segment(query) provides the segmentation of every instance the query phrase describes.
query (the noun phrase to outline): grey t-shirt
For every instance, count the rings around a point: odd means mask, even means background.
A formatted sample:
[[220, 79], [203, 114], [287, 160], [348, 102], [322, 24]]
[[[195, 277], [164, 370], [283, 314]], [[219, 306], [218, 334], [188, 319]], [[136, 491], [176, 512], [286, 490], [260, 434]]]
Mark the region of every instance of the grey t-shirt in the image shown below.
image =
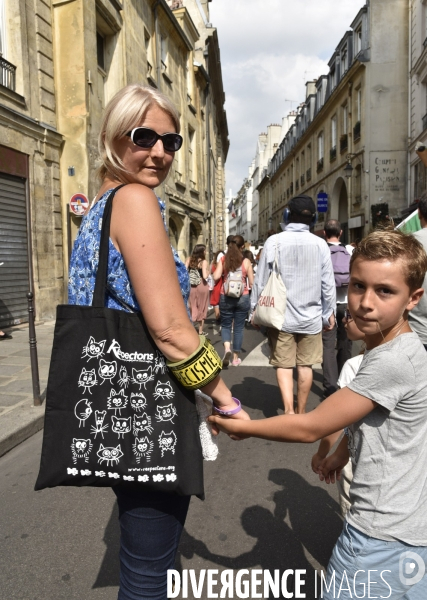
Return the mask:
[[393, 340], [365, 353], [361, 366], [355, 378], [347, 387], [353, 391], [376, 402], [378, 406], [364, 418], [350, 427], [350, 452], [356, 465], [350, 492], [352, 507], [347, 516], [349, 523], [369, 536], [389, 541], [398, 540], [414, 546], [427, 546], [427, 354], [417, 335], [413, 333], [404, 333]]
[[[409, 322], [412, 330], [418, 334], [423, 344], [427, 345], [427, 274], [426, 274], [423, 285], [424, 290], [424, 294], [416, 307], [409, 312]], [[427, 227], [421, 230], [413, 233], [413, 234], [424, 247], [427, 253]]]

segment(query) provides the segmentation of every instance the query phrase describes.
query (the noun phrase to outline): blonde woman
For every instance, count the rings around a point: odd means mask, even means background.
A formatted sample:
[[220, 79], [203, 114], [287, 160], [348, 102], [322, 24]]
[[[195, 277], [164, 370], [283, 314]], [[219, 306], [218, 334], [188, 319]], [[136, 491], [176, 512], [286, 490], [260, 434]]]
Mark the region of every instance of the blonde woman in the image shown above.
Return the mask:
[[[116, 192], [113, 204], [110, 233], [107, 286], [105, 305], [119, 310], [140, 311], [151, 335], [160, 352], [173, 364], [192, 355], [202, 344], [187, 315], [186, 307], [190, 287], [186, 267], [171, 250], [164, 224], [164, 205], [152, 191], [167, 178], [176, 151], [181, 147], [179, 115], [169, 100], [156, 90], [135, 84], [126, 87], [116, 94], [106, 107], [99, 138], [99, 147], [102, 163], [100, 171], [102, 182], [94, 205], [84, 219], [74, 246], [70, 264], [69, 303], [91, 305], [98, 262], [100, 223], [106, 202], [111, 192], [122, 184], [127, 184]], [[166, 600], [166, 571], [172, 567], [191, 497], [163, 492], [146, 492], [117, 485], [112, 488], [118, 499], [121, 533], [121, 566], [119, 600], [151, 599]], [[202, 388], [213, 400], [218, 411], [233, 412], [233, 418], [250, 418], [240, 409], [220, 376]], [[202, 469], [201, 452], [195, 472], [195, 494], [203, 495], [203, 481], [198, 479]], [[198, 428], [196, 419], [192, 427]]]

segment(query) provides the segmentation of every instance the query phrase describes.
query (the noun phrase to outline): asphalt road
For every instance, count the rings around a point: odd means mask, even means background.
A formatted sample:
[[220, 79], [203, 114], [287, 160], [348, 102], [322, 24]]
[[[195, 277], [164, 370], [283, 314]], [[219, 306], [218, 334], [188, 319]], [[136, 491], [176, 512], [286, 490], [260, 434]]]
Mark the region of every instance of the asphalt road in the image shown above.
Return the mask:
[[[216, 569], [220, 572], [226, 569], [301, 569], [305, 570], [303, 591], [308, 599], [314, 599], [314, 572], [326, 567], [334, 544], [342, 528], [336, 488], [321, 484], [309, 467], [316, 445], [281, 444], [252, 439], [235, 443], [225, 436], [220, 436], [220, 455], [215, 462], [205, 464], [206, 501], [193, 498], [177, 559], [177, 569]], [[119, 530], [114, 496], [109, 489], [59, 488], [33, 492], [38, 467], [42, 437], [40, 432], [0, 459], [0, 545], [1, 600], [113, 600], [117, 599]], [[253, 418], [269, 417], [283, 412], [273, 368], [252, 365], [224, 370], [225, 380]], [[262, 334], [249, 328], [245, 333], [243, 358], [264, 340]], [[317, 370], [308, 408], [312, 409], [318, 404], [322, 378]], [[212, 339], [221, 349], [220, 336], [212, 334]], [[206, 598], [206, 586], [201, 597]]]

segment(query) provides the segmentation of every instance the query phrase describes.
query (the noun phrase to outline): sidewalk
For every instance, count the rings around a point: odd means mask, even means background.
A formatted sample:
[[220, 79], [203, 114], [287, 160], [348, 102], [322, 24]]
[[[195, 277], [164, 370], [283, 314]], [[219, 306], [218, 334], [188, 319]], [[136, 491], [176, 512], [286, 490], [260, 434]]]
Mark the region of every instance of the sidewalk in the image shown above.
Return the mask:
[[[0, 456], [1, 456], [38, 431], [43, 427], [45, 403], [40, 407], [33, 407], [33, 398], [28, 325], [22, 325], [9, 330], [14, 339], [0, 341]], [[51, 321], [36, 325], [36, 331], [40, 384], [40, 391], [44, 401], [48, 374], [55, 322]]]

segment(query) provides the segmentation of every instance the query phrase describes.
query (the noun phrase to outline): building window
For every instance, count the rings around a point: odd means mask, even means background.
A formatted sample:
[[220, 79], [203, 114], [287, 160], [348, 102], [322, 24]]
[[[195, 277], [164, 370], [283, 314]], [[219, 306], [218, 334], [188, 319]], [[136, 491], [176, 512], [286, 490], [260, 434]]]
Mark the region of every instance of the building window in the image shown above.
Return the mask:
[[331, 89], [332, 91], [336, 86], [336, 71], [335, 64], [331, 69], [330, 73]]
[[331, 120], [331, 144], [332, 148], [336, 147], [337, 139], [337, 120], [336, 115], [334, 115]]
[[348, 69], [348, 62], [347, 47], [346, 47], [342, 50], [341, 55], [341, 78], [344, 74]]
[[319, 160], [323, 159], [324, 155], [324, 139], [323, 132], [321, 132], [318, 136], [318, 160]]
[[354, 40], [355, 38], [355, 57], [362, 49], [362, 25], [358, 25], [360, 26], [355, 30]]
[[98, 32], [96, 33], [97, 55], [97, 61], [98, 67], [100, 67], [104, 72], [105, 70], [105, 40], [103, 36]]
[[162, 36], [160, 36], [160, 46], [161, 60], [161, 64], [162, 72], [167, 72], [168, 57], [167, 38]]
[[357, 103], [356, 109], [357, 121], [361, 121], [361, 91], [360, 87], [357, 91], [356, 101]]
[[155, 78], [155, 74], [153, 68], [154, 63], [153, 59], [152, 50], [152, 41], [148, 31], [144, 28], [144, 41], [146, 53], [147, 63], [147, 78]]
[[188, 160], [189, 178], [190, 186], [193, 190], [197, 187], [196, 182], [197, 177], [196, 176], [197, 172], [197, 168], [195, 162], [196, 153], [195, 144], [196, 137], [195, 134], [195, 130], [190, 127], [188, 129]]
[[6, 47], [6, 28], [5, 24], [6, 22], [5, 15], [5, 11], [4, 0], [0, 0], [0, 57], [7, 58]]
[[348, 105], [346, 104], [342, 109], [342, 131], [345, 136], [348, 132]]

